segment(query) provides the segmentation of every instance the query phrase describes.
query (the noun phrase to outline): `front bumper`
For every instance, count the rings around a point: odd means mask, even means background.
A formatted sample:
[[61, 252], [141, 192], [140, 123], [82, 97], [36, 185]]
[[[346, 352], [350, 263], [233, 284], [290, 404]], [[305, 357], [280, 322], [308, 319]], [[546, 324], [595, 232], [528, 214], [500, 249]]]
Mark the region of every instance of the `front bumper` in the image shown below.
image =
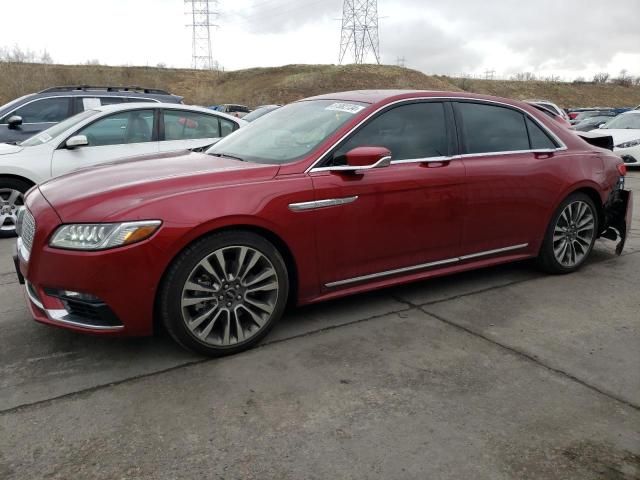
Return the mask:
[[35, 320], [42, 323], [88, 333], [123, 336], [143, 336], [153, 333], [153, 318], [156, 289], [166, 265], [164, 249], [154, 237], [146, 241], [117, 249], [95, 252], [74, 251], [51, 248], [48, 244], [49, 237], [62, 222], [37, 189], [26, 197], [26, 206], [37, 220], [37, 228], [32, 248], [24, 254], [22, 249], [17, 249], [16, 262], [18, 275], [23, 277], [25, 284], [25, 294], [29, 308]]
[[640, 166], [640, 145], [635, 147], [625, 148], [624, 149], [618, 148], [614, 148], [614, 153], [622, 159], [626, 165], [633, 166]]

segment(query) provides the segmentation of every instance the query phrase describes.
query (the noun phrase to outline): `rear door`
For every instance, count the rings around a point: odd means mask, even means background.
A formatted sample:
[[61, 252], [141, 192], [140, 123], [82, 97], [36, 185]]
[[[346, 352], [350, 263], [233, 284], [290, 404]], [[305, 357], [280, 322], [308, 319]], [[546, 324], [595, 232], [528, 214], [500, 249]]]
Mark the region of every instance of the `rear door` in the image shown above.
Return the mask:
[[66, 148], [63, 142], [54, 152], [52, 160], [52, 176], [57, 176], [71, 171], [90, 166], [113, 161], [122, 158], [150, 154], [158, 152], [157, 131], [155, 127], [154, 108], [120, 112], [103, 117], [80, 129], [72, 135], [86, 135], [90, 145], [71, 149]]
[[459, 101], [454, 103], [457, 123], [460, 135], [462, 156], [466, 171], [467, 191], [467, 204], [462, 237], [464, 255], [486, 254], [495, 250], [519, 252], [531, 247], [544, 235], [550, 204], [555, 200], [559, 183], [553, 178], [554, 164], [557, 160], [559, 143], [541, 124], [524, 112], [506, 105], [471, 101]]
[[200, 149], [211, 145], [221, 138], [231, 133], [239, 127], [232, 121], [213, 114], [208, 114], [183, 110], [162, 109], [160, 124], [160, 138], [159, 151], [165, 152], [188, 149]]
[[[452, 115], [448, 102], [414, 102], [392, 107], [374, 117], [336, 148], [326, 163], [310, 172], [317, 201], [335, 201], [335, 206], [300, 211], [300, 215], [316, 215], [319, 264], [322, 284], [327, 288], [356, 285], [360, 282], [387, 278], [397, 274], [422, 271], [427, 268], [452, 262], [460, 250], [460, 239], [464, 209], [464, 168], [462, 160], [450, 157], [454, 149]], [[328, 167], [343, 164], [345, 152], [359, 146], [384, 146], [392, 152], [393, 163], [388, 167], [370, 170], [359, 174], [327, 171]]]

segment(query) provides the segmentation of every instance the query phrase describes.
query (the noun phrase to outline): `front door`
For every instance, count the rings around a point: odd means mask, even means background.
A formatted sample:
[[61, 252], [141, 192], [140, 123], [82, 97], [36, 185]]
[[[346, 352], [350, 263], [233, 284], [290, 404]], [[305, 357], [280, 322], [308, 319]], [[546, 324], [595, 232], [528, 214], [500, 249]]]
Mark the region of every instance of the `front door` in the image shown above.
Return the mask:
[[[13, 111], [5, 115], [0, 121], [0, 142], [18, 142], [23, 141], [40, 132], [64, 120], [72, 115], [71, 102], [69, 97], [51, 97], [47, 98], [37, 99], [25, 104]], [[18, 116], [22, 118], [22, 124], [14, 127], [10, 128], [8, 124], [8, 119], [14, 116]]]
[[89, 145], [68, 150], [63, 143], [54, 152], [52, 159], [52, 176], [58, 176], [74, 170], [129, 157], [150, 154], [158, 152], [158, 143], [155, 139], [154, 126], [154, 109], [143, 109], [116, 113], [100, 119], [74, 133], [73, 135], [86, 135]]
[[310, 172], [317, 200], [329, 200], [329, 206], [316, 209], [317, 241], [321, 280], [326, 288], [354, 285], [362, 281], [387, 278], [397, 274], [423, 271], [428, 268], [454, 262], [459, 253], [463, 210], [465, 173], [462, 161], [451, 157], [455, 145], [450, 106], [445, 102], [414, 102], [389, 108], [374, 117], [341, 144], [321, 167], [341, 164], [346, 152], [358, 146], [384, 146], [392, 152], [393, 162], [389, 167], [369, 170], [360, 174], [331, 172], [321, 168]]

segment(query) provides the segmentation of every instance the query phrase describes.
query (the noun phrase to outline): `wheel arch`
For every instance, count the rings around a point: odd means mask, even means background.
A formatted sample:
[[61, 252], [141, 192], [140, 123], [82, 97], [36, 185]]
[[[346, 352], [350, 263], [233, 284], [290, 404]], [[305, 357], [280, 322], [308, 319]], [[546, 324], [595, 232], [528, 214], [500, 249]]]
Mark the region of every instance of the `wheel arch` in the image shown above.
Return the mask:
[[259, 235], [271, 242], [282, 256], [285, 262], [289, 279], [289, 290], [288, 307], [293, 305], [297, 302], [298, 292], [298, 267], [291, 249], [281, 236], [267, 228], [253, 224], [241, 224], [231, 224], [214, 228], [193, 238], [179, 249], [165, 267], [159, 281], [156, 286], [154, 296], [153, 323], [154, 331], [158, 331], [160, 326], [159, 317], [157, 313], [160, 289], [171, 266], [178, 255], [195, 243], [206, 237], [220, 233], [232, 231], [249, 232]]
[[24, 176], [15, 174], [6, 173], [2, 173], [1, 175], [0, 173], [0, 182], [4, 179], [10, 179], [22, 181], [26, 183], [31, 187], [35, 186], [36, 182]]
[[596, 189], [590, 186], [585, 186], [580, 188], [579, 188], [570, 193], [570, 195], [576, 193], [582, 193], [588, 196], [593, 202], [596, 208], [597, 213], [598, 217], [598, 226], [600, 231], [605, 222], [605, 217], [604, 206], [603, 201], [600, 195]]

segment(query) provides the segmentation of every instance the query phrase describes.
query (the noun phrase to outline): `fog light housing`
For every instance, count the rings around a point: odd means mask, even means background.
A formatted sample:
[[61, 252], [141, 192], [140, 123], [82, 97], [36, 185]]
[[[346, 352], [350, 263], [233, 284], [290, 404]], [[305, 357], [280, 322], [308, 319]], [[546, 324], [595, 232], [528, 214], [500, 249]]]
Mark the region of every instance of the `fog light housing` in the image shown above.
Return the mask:
[[67, 290], [56, 289], [46, 288], [45, 293], [49, 296], [57, 298], [63, 300], [73, 300], [86, 303], [95, 304], [99, 304], [103, 303], [101, 299], [93, 295], [86, 293]]

